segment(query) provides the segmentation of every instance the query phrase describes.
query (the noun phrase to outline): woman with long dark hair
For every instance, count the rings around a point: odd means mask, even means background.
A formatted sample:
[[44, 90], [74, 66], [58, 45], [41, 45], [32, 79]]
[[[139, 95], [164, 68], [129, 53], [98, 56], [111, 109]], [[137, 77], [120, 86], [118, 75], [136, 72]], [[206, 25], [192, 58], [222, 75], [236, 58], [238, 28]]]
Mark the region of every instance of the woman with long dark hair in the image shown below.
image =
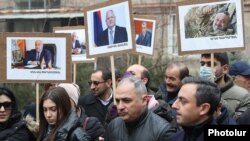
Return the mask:
[[70, 99], [70, 98], [64, 88], [58, 87], [55, 87], [51, 88], [42, 95], [40, 99], [39, 108], [39, 133], [37, 141], [89, 141], [89, 137], [85, 131], [82, 127], [81, 123], [75, 112], [71, 110]]

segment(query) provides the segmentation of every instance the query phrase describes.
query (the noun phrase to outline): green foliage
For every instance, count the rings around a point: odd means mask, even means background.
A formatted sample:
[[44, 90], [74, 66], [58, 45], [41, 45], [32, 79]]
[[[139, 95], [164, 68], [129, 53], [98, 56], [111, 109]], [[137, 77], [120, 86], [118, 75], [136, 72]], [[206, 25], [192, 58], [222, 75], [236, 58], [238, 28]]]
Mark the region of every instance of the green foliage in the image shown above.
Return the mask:
[[228, 53], [229, 60], [230, 64], [234, 63], [236, 61], [242, 60], [246, 60], [247, 59], [243, 54], [242, 52], [230, 52], [232, 53]]
[[80, 63], [82, 64], [77, 64], [76, 72], [77, 70], [76, 77], [76, 84], [78, 84], [80, 88], [81, 94], [83, 94], [89, 91], [89, 87], [88, 82], [90, 79], [91, 72], [94, 70], [94, 64], [92, 63]]

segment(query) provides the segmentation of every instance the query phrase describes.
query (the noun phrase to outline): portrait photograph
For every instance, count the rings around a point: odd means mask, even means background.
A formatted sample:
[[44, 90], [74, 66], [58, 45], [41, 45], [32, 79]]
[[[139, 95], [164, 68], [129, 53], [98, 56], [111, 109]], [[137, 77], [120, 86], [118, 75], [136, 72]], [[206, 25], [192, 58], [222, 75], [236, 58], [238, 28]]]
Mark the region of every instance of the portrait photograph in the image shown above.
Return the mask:
[[242, 9], [242, 1], [240, 0], [221, 1], [217, 0], [209, 1], [204, 0], [200, 1], [181, 2], [177, 3], [177, 20], [178, 30], [179, 54], [199, 53], [208, 52], [215, 52], [222, 51], [226, 49], [229, 51], [240, 50], [244, 49], [244, 27]]
[[6, 52], [6, 81], [25, 81], [29, 82], [29, 81], [33, 80], [41, 82], [56, 81], [65, 82], [70, 81], [71, 76], [67, 74], [71, 72], [71, 60], [67, 59], [71, 54], [67, 53], [71, 50], [66, 48], [67, 44], [69, 44], [70, 38], [69, 34], [42, 33], [41, 33], [6, 33], [4, 36], [4, 44], [6, 47], [5, 54]]
[[135, 15], [134, 17], [135, 35], [136, 49], [136, 53], [140, 54], [153, 55], [154, 45], [155, 30], [156, 24], [156, 18], [153, 16], [141, 16]]
[[115, 0], [108, 2], [98, 4], [91, 7], [89, 7], [85, 10], [86, 36], [87, 56], [92, 57], [105, 56], [124, 53], [132, 51], [135, 47], [134, 34], [133, 35], [134, 29], [134, 25], [131, 16], [131, 1], [126, 0]]
[[66, 26], [64, 27], [54, 27], [53, 29], [54, 33], [70, 33], [71, 37], [71, 43], [69, 47], [70, 49], [71, 47], [72, 61], [73, 63], [82, 62], [95, 61], [95, 59], [93, 58], [87, 58], [86, 55], [86, 45], [85, 30], [84, 26]]

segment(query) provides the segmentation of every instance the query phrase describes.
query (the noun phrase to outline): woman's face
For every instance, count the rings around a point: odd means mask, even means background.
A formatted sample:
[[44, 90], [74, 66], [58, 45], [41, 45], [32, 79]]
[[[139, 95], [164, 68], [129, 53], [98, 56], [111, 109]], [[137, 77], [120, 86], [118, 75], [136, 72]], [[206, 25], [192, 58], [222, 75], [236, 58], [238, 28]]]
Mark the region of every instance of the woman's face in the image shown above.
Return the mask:
[[0, 123], [3, 123], [7, 121], [10, 117], [12, 109], [12, 105], [11, 101], [12, 102], [10, 98], [5, 95], [1, 95], [0, 98]]
[[57, 109], [56, 105], [52, 100], [48, 99], [46, 99], [45, 101], [44, 99], [43, 106], [43, 113], [46, 120], [49, 125], [55, 125], [57, 121], [58, 112]]

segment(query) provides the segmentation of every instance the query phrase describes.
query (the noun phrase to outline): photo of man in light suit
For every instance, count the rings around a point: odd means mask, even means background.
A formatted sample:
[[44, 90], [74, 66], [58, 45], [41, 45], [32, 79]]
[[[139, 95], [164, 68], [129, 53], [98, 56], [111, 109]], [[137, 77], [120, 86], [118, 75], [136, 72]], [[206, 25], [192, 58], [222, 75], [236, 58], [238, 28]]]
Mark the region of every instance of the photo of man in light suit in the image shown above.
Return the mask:
[[125, 27], [121, 27], [116, 25], [116, 18], [115, 14], [113, 10], [110, 10], [106, 12], [106, 20], [107, 28], [99, 34], [99, 40], [97, 42], [97, 46], [102, 46], [115, 44], [124, 42], [128, 42], [128, 38], [127, 31]]

